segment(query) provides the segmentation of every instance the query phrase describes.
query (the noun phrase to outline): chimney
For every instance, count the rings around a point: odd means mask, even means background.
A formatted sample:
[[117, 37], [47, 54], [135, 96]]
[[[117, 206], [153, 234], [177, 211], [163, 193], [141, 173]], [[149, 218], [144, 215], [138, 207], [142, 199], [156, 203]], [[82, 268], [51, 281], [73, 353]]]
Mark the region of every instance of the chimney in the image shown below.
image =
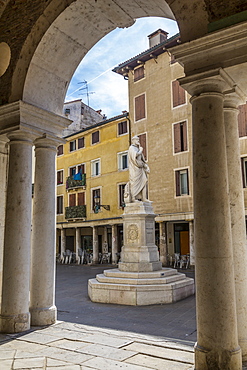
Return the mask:
[[152, 47], [161, 43], [167, 40], [168, 33], [165, 31], [161, 29], [158, 29], [158, 30], [149, 35], [148, 34], [149, 42], [149, 48], [153, 48]]

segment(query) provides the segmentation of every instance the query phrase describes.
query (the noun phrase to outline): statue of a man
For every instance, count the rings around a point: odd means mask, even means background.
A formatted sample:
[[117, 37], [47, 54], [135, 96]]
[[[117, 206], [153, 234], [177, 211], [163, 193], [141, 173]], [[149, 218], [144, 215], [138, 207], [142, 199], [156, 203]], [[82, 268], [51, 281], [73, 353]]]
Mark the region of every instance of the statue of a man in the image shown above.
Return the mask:
[[132, 143], [129, 148], [128, 154], [129, 168], [129, 181], [125, 188], [125, 195], [124, 195], [126, 203], [130, 202], [139, 201], [147, 201], [147, 188], [146, 190], [148, 180], [147, 175], [150, 171], [143, 154], [143, 149], [140, 145], [140, 142], [138, 136], [134, 136], [132, 139]]

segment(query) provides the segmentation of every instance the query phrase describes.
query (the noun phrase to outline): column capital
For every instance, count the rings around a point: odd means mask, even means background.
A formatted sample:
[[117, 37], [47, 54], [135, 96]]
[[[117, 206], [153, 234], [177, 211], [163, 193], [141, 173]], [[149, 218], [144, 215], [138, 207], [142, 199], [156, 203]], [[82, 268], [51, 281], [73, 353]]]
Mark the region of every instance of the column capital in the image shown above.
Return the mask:
[[43, 134], [43, 136], [39, 138], [38, 138], [34, 141], [35, 149], [35, 150], [40, 148], [49, 149], [56, 151], [57, 146], [66, 142], [66, 140], [62, 139], [61, 138], [45, 134]]
[[33, 146], [33, 142], [35, 138], [35, 135], [31, 132], [29, 130], [23, 129], [17, 129], [7, 133], [6, 136], [8, 138], [10, 143], [16, 142], [23, 143], [28, 143]]
[[26, 130], [26, 132], [29, 132], [38, 138], [45, 134], [52, 137], [61, 137], [63, 131], [72, 121], [67, 118], [45, 110], [20, 100], [6, 105], [0, 106], [0, 135], [19, 130]]

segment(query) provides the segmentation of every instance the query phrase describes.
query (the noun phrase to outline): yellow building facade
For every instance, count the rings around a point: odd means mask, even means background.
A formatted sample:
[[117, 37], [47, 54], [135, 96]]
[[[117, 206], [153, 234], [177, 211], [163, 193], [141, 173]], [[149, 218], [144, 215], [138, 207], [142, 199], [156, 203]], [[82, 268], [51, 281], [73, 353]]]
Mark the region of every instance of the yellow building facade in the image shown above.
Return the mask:
[[66, 143], [58, 147], [57, 162], [57, 253], [62, 260], [67, 253], [68, 259], [79, 262], [101, 262], [103, 257], [108, 261], [117, 262], [122, 243], [122, 216], [124, 203], [123, 194], [123, 189], [128, 180], [128, 167], [127, 152], [129, 145], [129, 120], [127, 112], [121, 115], [101, 122], [64, 138]]

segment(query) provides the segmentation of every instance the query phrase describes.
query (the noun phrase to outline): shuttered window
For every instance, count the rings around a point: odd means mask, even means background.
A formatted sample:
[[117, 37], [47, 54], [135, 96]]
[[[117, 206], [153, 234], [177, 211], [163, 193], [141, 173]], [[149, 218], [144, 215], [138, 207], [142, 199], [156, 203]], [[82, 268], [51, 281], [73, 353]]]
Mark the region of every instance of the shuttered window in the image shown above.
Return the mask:
[[81, 192], [83, 193], [78, 193], [77, 196], [78, 196], [77, 201], [78, 201], [77, 204], [79, 206], [85, 205], [85, 192]]
[[245, 157], [243, 158], [241, 158], [241, 165], [242, 173], [243, 187], [246, 188], [247, 186], [247, 158]]
[[243, 105], [240, 105], [239, 108], [238, 123], [239, 131], [239, 137], [242, 137], [247, 136], [247, 103]]
[[76, 173], [76, 166], [72, 167], [70, 167], [69, 170], [69, 176], [74, 176]]
[[63, 184], [63, 170], [59, 170], [58, 172], [57, 170], [57, 185]]
[[127, 121], [121, 121], [123, 122], [119, 122], [118, 125], [118, 134], [119, 136], [124, 134], [128, 132], [128, 130]]
[[143, 78], [144, 78], [145, 74], [144, 76], [144, 66], [142, 66], [140, 67], [135, 69], [134, 72], [134, 82], [135, 82]]
[[138, 135], [140, 143], [140, 145], [143, 149], [143, 154], [146, 161], [147, 159], [147, 147], [146, 140], [147, 142], [146, 137], [146, 133], [143, 134], [139, 135]]
[[84, 174], [85, 174], [85, 164], [80, 164], [82, 165], [78, 165], [77, 168], [77, 173], [81, 172], [79, 173]]
[[176, 191], [176, 196], [180, 196], [189, 195], [189, 184], [188, 173], [188, 169], [185, 169], [181, 170], [175, 171], [175, 175]]
[[57, 196], [57, 214], [63, 214], [63, 196]]
[[76, 194], [69, 194], [69, 205], [70, 207], [75, 206], [76, 206]]
[[143, 94], [135, 98], [135, 121], [141, 120], [141, 119], [145, 118], [145, 94]]
[[97, 132], [92, 133], [92, 144], [98, 143], [99, 141], [99, 131], [95, 131]]
[[57, 156], [59, 156], [63, 154], [63, 145], [59, 145], [57, 149]]
[[186, 103], [185, 90], [180, 86], [178, 81], [176, 80], [174, 81], [172, 81], [172, 91], [173, 103], [173, 107], [177, 107], [178, 106]]
[[78, 140], [78, 149], [84, 148], [85, 144], [84, 143], [84, 137], [80, 138]]
[[173, 125], [174, 135], [174, 153], [178, 153], [180, 152], [187, 151], [188, 150], [187, 139], [187, 126], [186, 121], [182, 121], [184, 122], [180, 122]]

